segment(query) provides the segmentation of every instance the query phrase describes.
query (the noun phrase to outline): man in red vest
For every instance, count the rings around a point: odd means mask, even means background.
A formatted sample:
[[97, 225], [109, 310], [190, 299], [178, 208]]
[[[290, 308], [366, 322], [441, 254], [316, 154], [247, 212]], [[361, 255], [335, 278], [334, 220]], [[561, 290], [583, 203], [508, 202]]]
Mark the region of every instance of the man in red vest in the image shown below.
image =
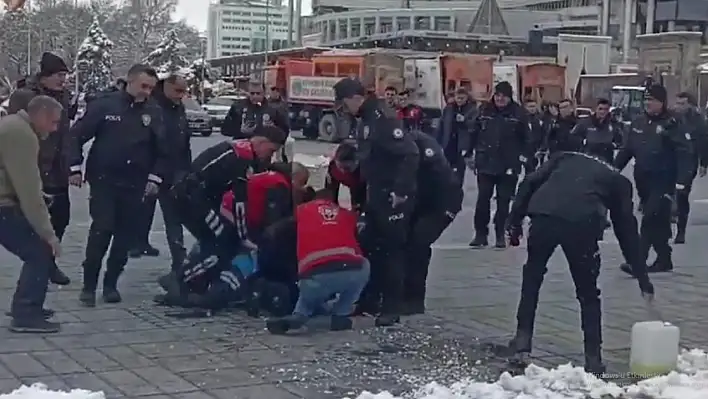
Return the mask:
[[294, 219], [279, 228], [296, 229], [299, 287], [299, 298], [292, 314], [281, 318], [272, 318], [267, 321], [267, 329], [274, 334], [283, 334], [292, 329], [301, 328], [330, 298], [335, 298], [331, 311], [331, 319], [330, 330], [337, 331], [352, 329], [352, 321], [349, 316], [352, 312], [353, 308], [369, 278], [370, 270], [369, 262], [363, 255], [357, 239], [358, 218], [355, 212], [340, 207], [335, 201], [332, 191], [325, 189], [319, 191], [313, 201], [299, 205], [296, 210]]

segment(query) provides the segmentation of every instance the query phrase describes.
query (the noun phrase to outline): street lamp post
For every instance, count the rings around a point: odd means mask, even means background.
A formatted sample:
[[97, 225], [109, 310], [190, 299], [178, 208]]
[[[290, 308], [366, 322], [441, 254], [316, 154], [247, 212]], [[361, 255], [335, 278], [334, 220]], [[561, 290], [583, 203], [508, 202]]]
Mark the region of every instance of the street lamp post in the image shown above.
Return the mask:
[[265, 40], [264, 63], [264, 67], [268, 65], [268, 58], [270, 46], [270, 0], [266, 0], [265, 7]]

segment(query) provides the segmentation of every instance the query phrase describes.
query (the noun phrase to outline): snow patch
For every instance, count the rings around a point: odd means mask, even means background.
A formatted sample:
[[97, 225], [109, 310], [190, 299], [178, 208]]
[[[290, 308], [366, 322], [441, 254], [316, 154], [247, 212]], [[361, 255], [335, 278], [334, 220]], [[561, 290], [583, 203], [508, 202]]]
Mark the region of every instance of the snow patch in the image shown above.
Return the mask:
[[0, 399], [106, 399], [104, 392], [92, 392], [87, 390], [75, 389], [68, 392], [56, 391], [49, 390], [45, 384], [37, 383], [30, 386], [23, 386], [8, 394], [0, 394]]
[[[478, 382], [473, 380], [464, 380], [447, 387], [433, 382], [404, 397], [415, 399], [584, 399], [617, 398], [654, 399], [708, 399], [708, 354], [702, 350], [694, 349], [689, 351], [683, 351], [679, 357], [677, 370], [666, 376], [652, 377], [622, 388], [615, 383], [603, 381], [591, 374], [585, 373], [583, 369], [569, 364], [560, 366], [551, 370], [533, 365], [528, 366], [523, 375], [513, 376], [508, 373], [502, 374], [497, 382], [493, 383]], [[376, 394], [364, 392], [356, 399], [404, 399], [387, 392]]]

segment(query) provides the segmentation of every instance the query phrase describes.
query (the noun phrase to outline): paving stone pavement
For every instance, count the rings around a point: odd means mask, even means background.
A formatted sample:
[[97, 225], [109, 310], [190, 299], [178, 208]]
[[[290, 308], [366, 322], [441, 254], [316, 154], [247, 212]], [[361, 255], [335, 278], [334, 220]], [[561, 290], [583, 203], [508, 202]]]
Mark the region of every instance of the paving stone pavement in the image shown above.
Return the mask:
[[[56, 319], [64, 324], [61, 334], [17, 336], [0, 327], [0, 393], [6, 393], [23, 384], [42, 382], [54, 389], [80, 388], [104, 391], [109, 398], [198, 399], [223, 399], [355, 398], [361, 390], [403, 392], [432, 380], [447, 382], [471, 376], [483, 380], [494, 379], [506, 364], [490, 353], [488, 344], [505, 343], [513, 330], [521, 267], [525, 258], [524, 249], [494, 250], [466, 250], [471, 233], [471, 211], [475, 196], [474, 183], [469, 180], [465, 211], [442, 237], [435, 252], [430, 276], [426, 315], [408, 318], [399, 328], [375, 329], [371, 319], [357, 319], [355, 331], [340, 333], [326, 332], [326, 320], [316, 321], [305, 334], [286, 337], [270, 336], [264, 329], [264, 322], [236, 312], [218, 315], [210, 319], [188, 320], [166, 317], [164, 308], [153, 306], [150, 298], [159, 291], [154, 279], [169, 266], [161, 216], [157, 215], [151, 242], [164, 253], [159, 258], [131, 260], [120, 284], [126, 302], [118, 305], [101, 304], [93, 310], [78, 306], [80, 269], [88, 222], [86, 189], [72, 189], [72, 225], [67, 235], [60, 265], [75, 281], [67, 288], [52, 287], [47, 306], [57, 310]], [[654, 277], [658, 306], [668, 319], [681, 327], [683, 344], [688, 347], [705, 347], [708, 342], [704, 309], [708, 304], [708, 264], [708, 249], [702, 242], [708, 231], [708, 184], [698, 181], [694, 196], [694, 210], [688, 244], [675, 248], [675, 273]], [[577, 303], [564, 259], [558, 253], [552, 259], [541, 296], [533, 361], [546, 367], [573, 361], [580, 362], [582, 347]], [[635, 282], [621, 274], [615, 266], [622, 260], [617, 245], [610, 240], [602, 248], [604, 268], [601, 277], [604, 312], [605, 356], [613, 373], [620, 374], [627, 369], [630, 328], [633, 322], [648, 319]], [[19, 262], [0, 249], [0, 294], [9, 303], [19, 269]]]

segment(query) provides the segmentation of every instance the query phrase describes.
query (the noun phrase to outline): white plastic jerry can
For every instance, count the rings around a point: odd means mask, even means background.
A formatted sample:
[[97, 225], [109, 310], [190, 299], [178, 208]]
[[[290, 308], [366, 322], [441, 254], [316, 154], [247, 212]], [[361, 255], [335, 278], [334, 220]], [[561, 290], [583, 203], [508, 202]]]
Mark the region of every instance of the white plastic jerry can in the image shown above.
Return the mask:
[[679, 352], [680, 331], [678, 327], [666, 322], [659, 321], [635, 322], [631, 332], [630, 369], [630, 373], [645, 378], [649, 378], [654, 376], [667, 374], [676, 369]]

